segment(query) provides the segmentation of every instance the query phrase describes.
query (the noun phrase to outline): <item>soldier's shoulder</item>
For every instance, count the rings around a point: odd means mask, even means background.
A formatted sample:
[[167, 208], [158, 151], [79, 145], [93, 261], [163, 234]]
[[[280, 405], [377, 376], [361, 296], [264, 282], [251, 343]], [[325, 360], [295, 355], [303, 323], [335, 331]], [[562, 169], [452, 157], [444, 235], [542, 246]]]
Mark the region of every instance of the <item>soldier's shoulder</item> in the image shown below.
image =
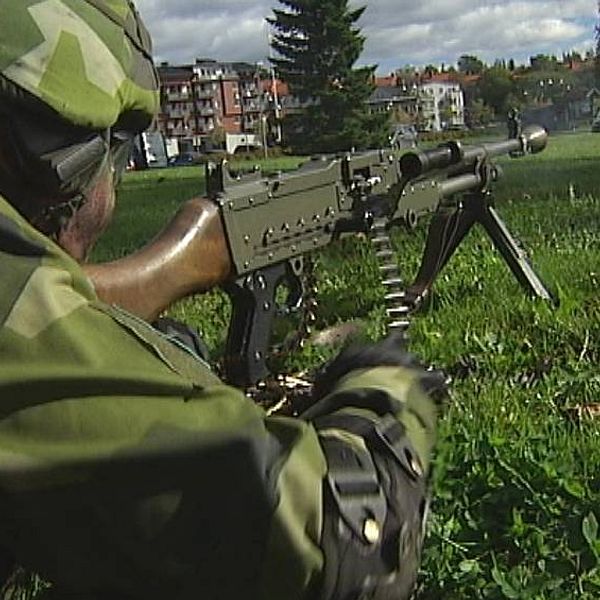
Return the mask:
[[7, 202], [0, 199], [0, 252], [2, 256], [0, 263], [0, 276], [3, 282], [0, 292], [0, 325], [28, 338], [34, 337], [56, 320], [66, 316], [79, 307], [95, 299], [94, 291], [79, 266], [50, 240], [30, 226]]

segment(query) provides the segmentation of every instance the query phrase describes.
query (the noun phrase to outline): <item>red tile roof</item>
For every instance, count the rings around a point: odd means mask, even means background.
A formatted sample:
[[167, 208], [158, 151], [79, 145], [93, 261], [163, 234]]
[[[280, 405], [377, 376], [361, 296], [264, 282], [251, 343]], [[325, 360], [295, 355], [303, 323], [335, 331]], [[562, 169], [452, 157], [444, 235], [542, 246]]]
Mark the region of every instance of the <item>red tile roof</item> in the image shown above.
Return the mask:
[[392, 74], [386, 76], [380, 76], [374, 78], [374, 83], [377, 88], [383, 87], [394, 87], [398, 85], [398, 79], [396, 75]]

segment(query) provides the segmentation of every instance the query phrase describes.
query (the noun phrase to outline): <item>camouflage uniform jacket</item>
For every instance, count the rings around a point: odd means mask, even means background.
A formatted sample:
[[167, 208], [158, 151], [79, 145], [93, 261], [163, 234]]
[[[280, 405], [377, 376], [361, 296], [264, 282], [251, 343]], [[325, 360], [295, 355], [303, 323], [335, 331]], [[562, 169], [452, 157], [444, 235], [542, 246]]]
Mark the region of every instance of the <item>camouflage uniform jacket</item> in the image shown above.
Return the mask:
[[[80, 267], [57, 246], [30, 226], [0, 197], [0, 519], [0, 545], [8, 546], [20, 561], [66, 589], [80, 589], [94, 597], [99, 592], [109, 592], [108, 597], [157, 598], [305, 598], [316, 584], [323, 567], [323, 554], [319, 545], [322, 521], [322, 484], [327, 467], [316, 430], [299, 419], [268, 417], [240, 392], [224, 385], [204, 363], [130, 315], [100, 303]], [[425, 412], [417, 416], [405, 410], [422, 463], [426, 464], [431, 441], [425, 423], [431, 424], [430, 406], [424, 405]], [[344, 379], [345, 394], [369, 375], [368, 371]]]

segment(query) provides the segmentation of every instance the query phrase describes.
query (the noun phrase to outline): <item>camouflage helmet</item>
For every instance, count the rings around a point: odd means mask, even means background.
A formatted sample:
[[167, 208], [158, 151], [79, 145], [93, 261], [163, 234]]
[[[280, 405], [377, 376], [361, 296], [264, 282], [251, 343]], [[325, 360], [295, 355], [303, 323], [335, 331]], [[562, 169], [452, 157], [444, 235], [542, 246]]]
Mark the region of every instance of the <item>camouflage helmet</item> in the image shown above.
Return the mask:
[[41, 101], [73, 125], [99, 130], [106, 129], [122, 121], [126, 129], [141, 131], [148, 126], [157, 110], [159, 101], [157, 75], [152, 62], [150, 37], [135, 8], [130, 0], [0, 0], [0, 94], [19, 98], [23, 91]]

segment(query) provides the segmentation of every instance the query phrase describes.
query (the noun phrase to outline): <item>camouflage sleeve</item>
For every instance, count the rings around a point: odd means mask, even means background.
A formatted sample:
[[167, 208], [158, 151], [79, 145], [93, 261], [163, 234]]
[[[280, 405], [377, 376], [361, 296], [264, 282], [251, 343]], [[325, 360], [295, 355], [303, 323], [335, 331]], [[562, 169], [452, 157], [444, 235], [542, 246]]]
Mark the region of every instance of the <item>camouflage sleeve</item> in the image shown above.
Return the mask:
[[0, 199], [0, 277], [4, 283], [0, 299], [0, 539], [20, 560], [66, 590], [148, 599], [196, 596], [200, 588], [222, 598], [301, 598], [318, 579], [323, 561], [319, 544], [324, 458], [313, 427], [296, 419], [270, 418], [240, 392], [222, 384], [205, 364], [142, 322], [121, 311], [98, 303], [79, 267], [51, 243], [24, 224]]
[[[0, 299], [0, 536], [21, 561], [67, 590], [144, 599], [196, 597], [200, 589], [212, 598], [307, 598], [322, 584], [326, 558], [321, 543], [325, 520], [323, 498], [328, 467], [323, 449], [324, 442], [310, 422], [267, 416], [240, 392], [222, 384], [204, 363], [129, 314], [99, 303], [79, 267], [46, 239], [25, 226], [8, 208], [0, 206], [0, 276], [5, 284]], [[410, 387], [395, 370], [367, 370], [344, 378], [335, 394], [348, 399], [382, 390], [396, 396]], [[426, 413], [410, 407], [402, 413], [425, 462], [430, 445]]]

